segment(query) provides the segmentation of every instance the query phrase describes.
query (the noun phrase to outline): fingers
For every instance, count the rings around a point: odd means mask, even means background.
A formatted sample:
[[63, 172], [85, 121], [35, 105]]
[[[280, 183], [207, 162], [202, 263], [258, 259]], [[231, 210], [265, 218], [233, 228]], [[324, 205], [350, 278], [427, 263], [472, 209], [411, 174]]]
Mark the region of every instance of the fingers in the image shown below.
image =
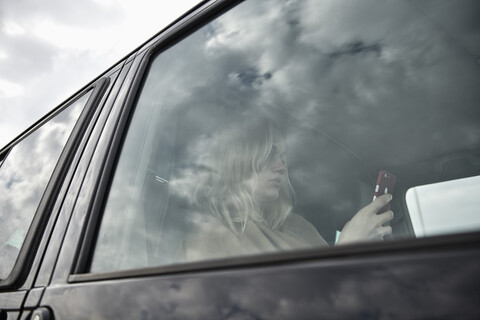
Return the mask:
[[377, 214], [379, 210], [386, 206], [391, 200], [392, 198], [393, 197], [389, 194], [385, 194], [377, 198], [372, 202], [366, 206], [361, 209], [357, 214], [364, 215], [368, 215]]
[[392, 227], [388, 225], [386, 226], [384, 226], [377, 228], [378, 234], [383, 240], [383, 236], [384, 237], [392, 234]]
[[383, 213], [378, 215], [377, 214], [378, 219], [377, 226], [375, 229], [378, 238], [383, 240], [384, 237], [392, 234], [392, 227], [387, 223], [393, 219], [394, 215], [392, 211], [387, 211]]
[[377, 215], [378, 220], [377, 221], [377, 225], [383, 225], [387, 223], [393, 219], [394, 218], [394, 214], [393, 211], [390, 210], [383, 213]]
[[355, 214], [353, 218], [344, 226], [338, 243], [344, 243], [358, 241], [379, 240], [383, 240], [384, 237], [392, 234], [392, 228], [388, 224], [394, 217], [394, 213], [390, 210], [380, 213], [377, 212], [391, 201], [392, 197], [389, 193], [381, 196]]
[[367, 206], [371, 209], [376, 213], [381, 209], [387, 205], [392, 199], [392, 195], [388, 194], [383, 194], [385, 195], [380, 196], [377, 198], [371, 203]]

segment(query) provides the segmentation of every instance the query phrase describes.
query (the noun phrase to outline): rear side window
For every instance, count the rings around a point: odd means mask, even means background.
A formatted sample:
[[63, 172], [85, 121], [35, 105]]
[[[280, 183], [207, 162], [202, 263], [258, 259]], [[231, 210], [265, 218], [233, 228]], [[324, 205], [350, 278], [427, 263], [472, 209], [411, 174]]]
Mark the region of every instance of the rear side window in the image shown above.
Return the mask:
[[[313, 248], [322, 249], [343, 244], [401, 239], [415, 236], [404, 195], [412, 186], [478, 174], [480, 140], [480, 67], [478, 63], [480, 32], [476, 18], [479, 8], [476, 3], [439, 2], [379, 1], [246, 1], [158, 55], [152, 57], [123, 142], [102, 211], [89, 271], [100, 272], [244, 256], [255, 256], [275, 252]], [[379, 197], [372, 203], [377, 173], [383, 169], [395, 174], [397, 183], [389, 211], [377, 216], [389, 196]], [[461, 161], [438, 167], [439, 160], [453, 158]], [[358, 216], [370, 220], [362, 229]]]
[[5, 157], [0, 169], [0, 279], [6, 279], [12, 270], [43, 194], [62, 151], [78, 118], [91, 94], [89, 91], [65, 109], [50, 119], [15, 145]]

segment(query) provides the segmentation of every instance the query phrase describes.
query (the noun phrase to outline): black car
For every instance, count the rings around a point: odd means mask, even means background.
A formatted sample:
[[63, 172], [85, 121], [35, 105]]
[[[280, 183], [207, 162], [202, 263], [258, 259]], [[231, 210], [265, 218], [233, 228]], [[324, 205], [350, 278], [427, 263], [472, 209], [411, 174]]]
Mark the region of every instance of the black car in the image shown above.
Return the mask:
[[0, 151], [0, 319], [473, 319], [480, 319], [480, 5], [479, 1], [307, 1], [216, 1], [201, 3], [68, 99]]

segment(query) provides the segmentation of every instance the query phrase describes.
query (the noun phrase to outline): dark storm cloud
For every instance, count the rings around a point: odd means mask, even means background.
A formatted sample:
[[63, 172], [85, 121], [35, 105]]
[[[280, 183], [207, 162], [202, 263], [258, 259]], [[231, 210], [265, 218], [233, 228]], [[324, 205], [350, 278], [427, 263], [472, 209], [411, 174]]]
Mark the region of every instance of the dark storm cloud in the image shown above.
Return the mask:
[[[409, 1], [413, 8], [418, 9], [418, 13], [430, 19], [445, 31], [448, 35], [468, 52], [480, 57], [480, 43], [478, 40], [478, 31], [480, 28], [480, 19], [478, 18], [480, 14], [480, 3], [475, 0], [453, 1], [441, 1], [429, 0], [427, 1]], [[468, 6], [468, 10], [464, 9]]]
[[[475, 83], [479, 76], [479, 69], [475, 64], [475, 57], [471, 56], [437, 25], [418, 12], [417, 8], [404, 2], [382, 2], [372, 1], [368, 3], [325, 1], [296, 2], [290, 1], [274, 5], [246, 3], [212, 23], [209, 27], [189, 38], [188, 45], [181, 43], [163, 54], [159, 62], [172, 59], [160, 66], [168, 75], [168, 83], [175, 82], [177, 88], [172, 92], [159, 82], [165, 79], [151, 80], [160, 89], [151, 91], [161, 98], [157, 102], [169, 107], [197, 105], [188, 111], [197, 122], [206, 125], [201, 112], [220, 106], [222, 110], [269, 104], [287, 112], [297, 119], [307, 120], [340, 142], [349, 145], [354, 153], [363, 157], [378, 156], [377, 146], [381, 145], [385, 157], [395, 154], [395, 148], [406, 139], [411, 142], [411, 150], [404, 150], [399, 159], [385, 159], [393, 163], [400, 162], [426, 151], [415, 137], [424, 137], [437, 147], [465, 142], [461, 137], [478, 137], [478, 130], [471, 126], [471, 118], [462, 115], [462, 109], [473, 110], [472, 106], [479, 98], [479, 92], [462, 83]], [[461, 119], [449, 136], [429, 134], [444, 123], [448, 123], [453, 115]], [[394, 130], [390, 136], [375, 137], [379, 143], [367, 145], [359, 140], [375, 136], [375, 132]], [[407, 120], [408, 130], [395, 125], [400, 119]], [[469, 35], [480, 38], [478, 29], [472, 29]], [[476, 11], [478, 6], [472, 4], [471, 10]], [[454, 20], [454, 24], [460, 25], [461, 21]]]

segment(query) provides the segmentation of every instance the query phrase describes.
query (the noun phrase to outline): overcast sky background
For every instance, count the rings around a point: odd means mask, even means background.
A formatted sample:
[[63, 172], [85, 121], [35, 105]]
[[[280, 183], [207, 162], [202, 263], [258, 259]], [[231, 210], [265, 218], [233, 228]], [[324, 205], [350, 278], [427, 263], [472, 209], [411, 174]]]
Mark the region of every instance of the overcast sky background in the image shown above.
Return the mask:
[[107, 69], [196, 4], [201, 0], [152, 1], [146, 0], [85, 0], [81, 1], [47, 0], [40, 1], [30, 0], [0, 0], [0, 149], [37, 120]]

